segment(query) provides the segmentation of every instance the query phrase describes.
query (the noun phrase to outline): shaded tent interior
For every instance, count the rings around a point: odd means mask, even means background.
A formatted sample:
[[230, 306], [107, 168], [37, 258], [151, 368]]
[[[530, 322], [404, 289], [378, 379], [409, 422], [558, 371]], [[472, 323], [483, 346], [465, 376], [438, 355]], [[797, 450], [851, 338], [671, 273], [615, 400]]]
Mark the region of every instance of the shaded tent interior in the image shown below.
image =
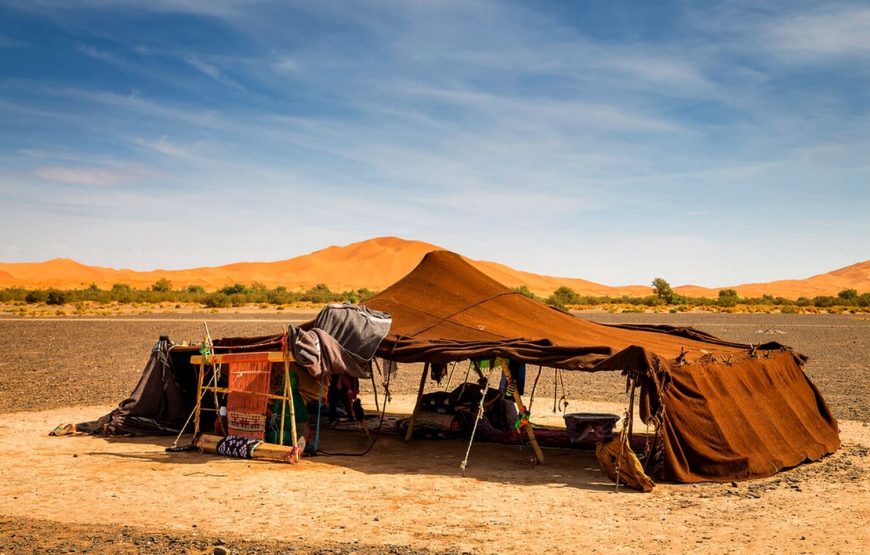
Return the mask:
[[[641, 418], [655, 429], [657, 461], [653, 478], [679, 482], [722, 481], [767, 476], [788, 467], [832, 453], [840, 446], [837, 424], [820, 393], [801, 368], [806, 359], [778, 342], [755, 346], [724, 341], [694, 329], [665, 326], [614, 325], [597, 324], [555, 310], [507, 288], [472, 267], [459, 255], [445, 251], [430, 252], [409, 275], [364, 303], [367, 307], [392, 314], [393, 326], [377, 351], [379, 357], [399, 362], [442, 363], [472, 359], [502, 358], [550, 367], [589, 372], [618, 371], [626, 375]], [[141, 412], [181, 426], [195, 401], [195, 371], [189, 359], [199, 349], [176, 347], [169, 351], [177, 382], [142, 380], [139, 387], [177, 387], [178, 392], [161, 396], [160, 406], [142, 407]], [[282, 335], [271, 337], [215, 339], [216, 353], [280, 350]]]

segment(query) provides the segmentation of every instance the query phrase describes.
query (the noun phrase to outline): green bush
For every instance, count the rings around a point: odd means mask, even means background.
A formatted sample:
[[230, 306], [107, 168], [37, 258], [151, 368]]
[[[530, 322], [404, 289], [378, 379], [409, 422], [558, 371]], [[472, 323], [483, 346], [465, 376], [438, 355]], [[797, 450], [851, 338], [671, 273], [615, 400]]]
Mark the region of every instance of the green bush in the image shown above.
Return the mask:
[[47, 299], [47, 292], [43, 290], [34, 290], [27, 293], [25, 297], [25, 302], [32, 304], [45, 302]]
[[576, 305], [581, 304], [579, 295], [572, 289], [565, 286], [561, 286], [553, 292], [550, 298], [554, 303], [547, 303], [556, 306], [564, 307], [568, 305]]
[[219, 291], [225, 295], [248, 294], [249, 290], [245, 285], [238, 283], [228, 286], [226, 286]]
[[204, 298], [203, 303], [206, 307], [211, 308], [223, 308], [228, 307], [232, 304], [231, 297], [222, 292], [217, 292], [209, 295]]
[[46, 304], [51, 305], [63, 305], [67, 302], [65, 294], [61, 291], [56, 289], [49, 289], [47, 293]]
[[727, 289], [723, 290], [720, 290], [719, 293], [717, 304], [722, 307], [733, 307], [737, 305], [739, 298], [736, 290], [732, 289]]
[[826, 308], [831, 307], [837, 305], [837, 298], [830, 296], [816, 296], [812, 302], [813, 306], [820, 308]]
[[167, 293], [172, 291], [172, 286], [171, 281], [165, 278], [161, 278], [151, 286], [151, 291], [162, 293]]

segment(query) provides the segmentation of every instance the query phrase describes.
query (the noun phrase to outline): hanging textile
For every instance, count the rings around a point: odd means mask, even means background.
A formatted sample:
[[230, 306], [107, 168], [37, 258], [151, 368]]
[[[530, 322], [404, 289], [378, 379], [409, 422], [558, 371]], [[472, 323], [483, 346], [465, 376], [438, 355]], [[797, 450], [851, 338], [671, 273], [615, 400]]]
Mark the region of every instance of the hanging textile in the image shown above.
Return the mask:
[[250, 360], [243, 362], [234, 362], [229, 364], [229, 393], [227, 403], [227, 422], [229, 435], [259, 439], [264, 440], [266, 414], [271, 372], [271, 362], [265, 361]]

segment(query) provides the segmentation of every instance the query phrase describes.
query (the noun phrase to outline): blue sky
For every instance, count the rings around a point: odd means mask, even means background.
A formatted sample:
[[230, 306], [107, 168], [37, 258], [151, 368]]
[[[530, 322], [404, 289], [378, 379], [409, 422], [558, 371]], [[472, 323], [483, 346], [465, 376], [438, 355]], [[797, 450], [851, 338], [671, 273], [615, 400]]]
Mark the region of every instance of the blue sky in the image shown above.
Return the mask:
[[865, 3], [769, 2], [371, 2], [101, 1], [0, 1], [0, 261], [30, 261], [67, 256], [89, 264], [140, 269], [179, 268], [247, 260], [276, 260], [385, 234], [431, 242], [474, 258], [495, 260], [520, 269], [615, 284], [648, 283], [653, 277], [712, 286], [810, 275], [870, 258], [870, 5]]

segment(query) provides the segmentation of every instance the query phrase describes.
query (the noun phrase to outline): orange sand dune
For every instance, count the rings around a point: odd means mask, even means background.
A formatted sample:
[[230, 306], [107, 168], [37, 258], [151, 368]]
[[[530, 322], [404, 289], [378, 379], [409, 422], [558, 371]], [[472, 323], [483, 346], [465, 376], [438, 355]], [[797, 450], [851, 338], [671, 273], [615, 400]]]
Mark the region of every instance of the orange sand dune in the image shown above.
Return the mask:
[[[283, 285], [292, 290], [304, 290], [322, 282], [337, 291], [364, 288], [382, 290], [412, 270], [427, 252], [441, 248], [428, 243], [391, 237], [380, 237], [344, 246], [334, 246], [290, 259], [272, 262], [241, 262], [222, 266], [175, 270], [136, 271], [84, 265], [69, 259], [55, 259], [38, 263], [0, 263], [0, 287], [54, 287], [70, 289], [87, 287], [93, 283], [102, 288], [107, 288], [116, 283], [125, 283], [137, 288], [147, 288], [161, 278], [169, 279], [176, 289], [198, 284], [208, 289], [217, 289], [233, 283], [261, 283], [268, 287]], [[861, 292], [870, 291], [870, 260], [841, 269], [801, 280], [784, 280], [767, 283], [732, 286], [742, 296], [760, 296], [764, 293], [793, 299], [801, 296], [834, 295], [844, 289], [853, 288]], [[495, 262], [469, 260], [473, 265], [509, 287], [524, 285], [539, 295], [546, 296], [559, 287], [564, 285], [583, 295], [606, 296], [645, 296], [653, 292], [648, 285], [613, 287], [575, 278], [546, 276], [517, 270]], [[683, 295], [715, 297], [720, 290], [689, 285], [674, 288]]]

